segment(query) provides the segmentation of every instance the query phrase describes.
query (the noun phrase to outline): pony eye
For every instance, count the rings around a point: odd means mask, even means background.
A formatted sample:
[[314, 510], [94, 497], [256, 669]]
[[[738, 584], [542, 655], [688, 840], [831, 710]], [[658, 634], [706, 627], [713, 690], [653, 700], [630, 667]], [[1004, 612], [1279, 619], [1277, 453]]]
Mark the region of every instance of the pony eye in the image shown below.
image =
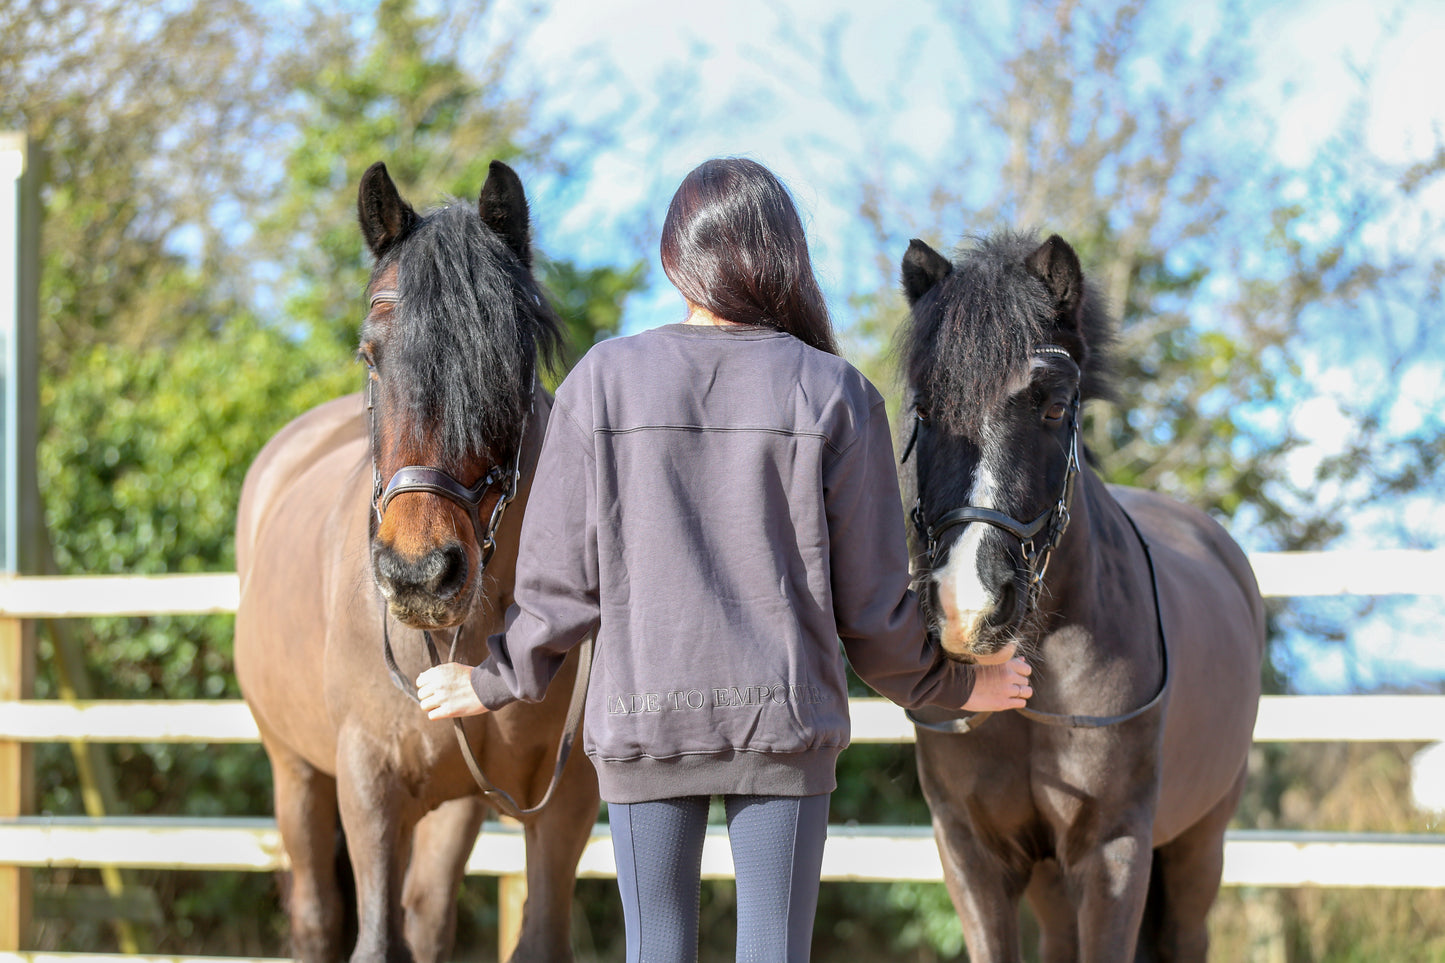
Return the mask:
[[929, 419], [929, 411], [923, 402], [915, 402], [912, 409], [914, 417], [921, 422], [927, 422]]
[[1055, 402], [1048, 408], [1044, 414], [1044, 419], [1049, 422], [1058, 422], [1062, 420], [1067, 410], [1067, 406], [1062, 402]]

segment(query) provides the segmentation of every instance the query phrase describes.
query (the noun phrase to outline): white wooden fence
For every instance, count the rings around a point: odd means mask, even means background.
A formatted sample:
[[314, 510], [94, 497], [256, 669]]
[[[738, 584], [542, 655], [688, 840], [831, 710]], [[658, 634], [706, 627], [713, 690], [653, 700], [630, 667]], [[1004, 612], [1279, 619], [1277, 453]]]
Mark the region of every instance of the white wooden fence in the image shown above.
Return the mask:
[[[273, 820], [248, 818], [192, 819], [165, 817], [51, 817], [0, 810], [0, 869], [107, 866], [120, 868], [267, 871], [285, 868], [285, 855]], [[1226, 840], [1225, 885], [1445, 888], [1445, 834], [1408, 835], [1233, 831]], [[15, 684], [25, 673], [5, 669], [20, 660], [0, 651], [0, 752], [36, 742], [251, 743], [259, 738], [247, 708], [239, 701], [69, 702], [15, 699]], [[0, 578], [0, 650], [22, 645], [24, 619], [234, 612], [239, 594], [235, 575], [135, 577]], [[1265, 697], [1254, 737], [1258, 741], [1445, 741], [1445, 696]], [[1445, 552], [1388, 552], [1256, 554], [1251, 559], [1266, 596], [1442, 594]], [[822, 874], [829, 881], [940, 881], [942, 868], [928, 827], [832, 826]], [[469, 873], [510, 877], [522, 873], [524, 856], [520, 829], [488, 823], [468, 862]], [[855, 742], [907, 743], [914, 733], [900, 710], [881, 699], [858, 699], [851, 702]], [[597, 828], [578, 869], [584, 878], [616, 875], [605, 827]], [[708, 878], [730, 878], [733, 869], [723, 827], [709, 832], [702, 869]], [[52, 956], [21, 953], [18, 943], [6, 944], [0, 931], [0, 963], [23, 959], [38, 963]], [[0, 884], [0, 904], [18, 899]]]

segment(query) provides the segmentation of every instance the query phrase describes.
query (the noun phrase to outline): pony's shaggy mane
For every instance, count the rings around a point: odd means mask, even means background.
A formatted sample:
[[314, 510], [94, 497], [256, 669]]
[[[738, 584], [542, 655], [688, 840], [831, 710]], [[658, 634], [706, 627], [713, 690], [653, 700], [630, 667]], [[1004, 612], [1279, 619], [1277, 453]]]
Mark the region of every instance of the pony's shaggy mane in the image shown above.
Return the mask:
[[395, 326], [394, 353], [389, 356], [407, 424], [432, 427], [445, 453], [458, 456], [487, 453], [494, 463], [508, 459], [518, 448], [530, 408], [537, 358], [551, 366], [562, 342], [561, 325], [531, 273], [501, 238], [485, 226], [474, 207], [457, 200], [427, 213], [418, 224], [384, 259], [399, 266], [399, 302], [391, 322]]
[[[1044, 281], [1026, 269], [1025, 259], [1042, 244], [1033, 233], [1004, 232], [968, 242], [954, 254], [952, 271], [916, 303], [902, 332], [902, 351], [908, 378], [931, 420], [950, 431], [978, 439], [983, 417], [1003, 402], [1006, 387], [1027, 369], [1038, 346], [1061, 340], [1053, 334], [1054, 303]], [[1082, 354], [1082, 398], [1113, 398], [1113, 387], [1110, 355], [1116, 338], [1115, 327], [1100, 298], [1086, 282], [1081, 311], [1082, 344], [1065, 342], [1065, 346]]]

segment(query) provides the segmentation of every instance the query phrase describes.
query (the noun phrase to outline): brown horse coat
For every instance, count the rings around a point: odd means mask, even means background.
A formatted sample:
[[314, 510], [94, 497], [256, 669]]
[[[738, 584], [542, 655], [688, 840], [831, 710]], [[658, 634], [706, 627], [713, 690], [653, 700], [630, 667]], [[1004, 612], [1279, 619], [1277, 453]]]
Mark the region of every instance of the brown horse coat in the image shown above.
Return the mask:
[[[444, 959], [450, 951], [457, 885], [485, 811], [448, 723], [428, 721], [418, 706], [395, 687], [382, 661], [380, 604], [368, 566], [368, 522], [372, 480], [364, 403], [358, 394], [323, 404], [290, 424], [265, 448], [247, 475], [239, 516], [237, 554], [242, 587], [236, 629], [237, 674], [274, 766], [277, 817], [293, 866], [293, 941], [301, 959], [336, 959], [344, 955], [338, 927], [343, 900], [332, 867], [338, 805], [357, 879], [362, 951], [369, 938], [380, 957], [394, 958], [402, 933], [418, 959]], [[570, 959], [570, 906], [575, 866], [597, 816], [595, 776], [585, 758], [574, 753], [563, 786], [547, 809], [526, 825], [529, 897], [522, 941], [514, 959]], [[574, 669], [569, 668], [544, 703], [519, 705], [466, 723], [476, 758], [492, 781], [526, 805], [541, 797], [551, 772]], [[463, 632], [458, 659], [472, 664], [486, 658], [486, 636], [500, 630], [512, 583], [518, 533], [549, 406], [538, 388], [537, 413], [527, 431], [523, 486], [504, 520], [497, 551], [486, 571], [485, 601]], [[392, 638], [401, 670], [413, 679], [429, 664], [419, 633], [393, 624]]]
[[[390, 619], [390, 637], [401, 672], [411, 681], [429, 665], [422, 633], [396, 620], [429, 617], [444, 653], [450, 626], [459, 625], [458, 660], [481, 662], [511, 600], [519, 531], [551, 403], [533, 376], [535, 344], [555, 335], [555, 322], [531, 279], [526, 204], [516, 174], [495, 161], [475, 211], [453, 205], [420, 217], [401, 199], [382, 165], [374, 165], [362, 180], [359, 202], [363, 232], [377, 260], [361, 342], [376, 408], [374, 435], [361, 394], [323, 404], [292, 422], [267, 444], [247, 473], [238, 517], [237, 554], [241, 586], [235, 637], [236, 672], [272, 763], [277, 821], [291, 864], [290, 919], [294, 953], [302, 960], [441, 960], [449, 956], [456, 929], [456, 892], [487, 807], [464, 762], [450, 722], [433, 722], [393, 680], [383, 659], [383, 619]], [[525, 821], [528, 897], [514, 961], [571, 960], [570, 918], [577, 863], [599, 809], [595, 773], [580, 753], [573, 753], [550, 805]], [[571, 660], [548, 698], [465, 721], [469, 745], [490, 780], [526, 807], [541, 799], [552, 773], [576, 664]], [[465, 452], [448, 442], [503, 410], [517, 412], [504, 457], [518, 450], [521, 481], [496, 533], [497, 549], [487, 562], [466, 509], [436, 494], [413, 489], [400, 493], [380, 516], [373, 486], [408, 465], [434, 466], [469, 486], [495, 464], [495, 437]], [[356, 944], [343, 932], [350, 887], [336, 875], [338, 823], [355, 878]], [[475, 363], [499, 343], [507, 364]], [[488, 489], [481, 504], [484, 521], [502, 492]], [[420, 364], [407, 360], [418, 347], [434, 349]], [[378, 588], [384, 575], [391, 598], [391, 616]], [[434, 417], [442, 427], [407, 422], [418, 417]], [[430, 578], [443, 558], [447, 578]]]

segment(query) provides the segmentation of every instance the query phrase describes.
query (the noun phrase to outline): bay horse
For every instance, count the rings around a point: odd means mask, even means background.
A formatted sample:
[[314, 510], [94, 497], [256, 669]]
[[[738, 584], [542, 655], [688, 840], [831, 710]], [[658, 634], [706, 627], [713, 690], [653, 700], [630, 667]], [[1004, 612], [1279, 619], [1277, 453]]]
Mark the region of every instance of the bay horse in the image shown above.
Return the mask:
[[1153, 492], [1106, 485], [1080, 455], [1080, 405], [1090, 397], [1109, 397], [1113, 324], [1067, 242], [1007, 232], [981, 240], [952, 261], [915, 239], [902, 259], [901, 281], [911, 312], [900, 341], [912, 404], [912, 431], [903, 458], [904, 487], [913, 504], [921, 595], [950, 658], [987, 663], [1023, 651], [1035, 667], [1029, 708], [969, 717], [929, 710], [915, 712], [917, 763], [949, 889], [973, 963], [1020, 960], [1019, 900], [1026, 897], [1038, 918], [1043, 961], [1204, 960], [1207, 950], [1206, 917], [1220, 886], [1224, 832], [1244, 788], [1266, 638], [1263, 604], [1247, 556], [1206, 514]]
[[[514, 585], [518, 531], [551, 404], [534, 370], [560, 346], [560, 326], [532, 276], [529, 217], [521, 181], [509, 167], [493, 161], [476, 206], [454, 202], [420, 215], [400, 195], [383, 164], [372, 165], [359, 183], [359, 226], [374, 258], [358, 352], [367, 369], [367, 391], [325, 403], [288, 424], [266, 445], [247, 473], [238, 513], [237, 556], [241, 590], [235, 633], [236, 672], [272, 765], [276, 819], [291, 865], [290, 926], [293, 951], [301, 961], [331, 961], [347, 955], [342, 922], [352, 894], [342, 892], [336, 868], [338, 818], [355, 881], [355, 960], [448, 959], [455, 938], [457, 889], [488, 807], [548, 793], [577, 663], [541, 704], [518, 704], [456, 726], [429, 721], [415, 700], [414, 678], [430, 664], [431, 633], [453, 632], [452, 657], [474, 665], [487, 656], [487, 636], [500, 630]], [[571, 960], [570, 917], [577, 864], [600, 807], [594, 771], [579, 752], [568, 759], [548, 805], [524, 818], [528, 895], [514, 962]], [[498, 792], [484, 792], [470, 771], [463, 744]]]

